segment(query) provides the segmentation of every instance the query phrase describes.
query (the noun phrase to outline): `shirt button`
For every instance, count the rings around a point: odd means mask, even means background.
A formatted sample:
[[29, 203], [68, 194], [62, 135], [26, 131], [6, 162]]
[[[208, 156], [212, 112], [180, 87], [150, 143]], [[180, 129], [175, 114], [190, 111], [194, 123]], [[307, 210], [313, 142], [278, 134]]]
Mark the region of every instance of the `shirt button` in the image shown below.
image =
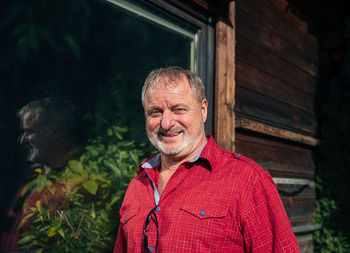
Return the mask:
[[127, 221], [127, 217], [125, 217], [124, 221]]
[[241, 157], [241, 155], [239, 154], [235, 154], [238, 156], [236, 157]]
[[200, 215], [203, 216], [205, 215], [205, 211], [201, 210], [203, 211], [200, 211]]
[[153, 247], [149, 247], [149, 251], [152, 252], [153, 251]]
[[158, 205], [156, 208], [156, 211], [160, 211], [160, 207]]

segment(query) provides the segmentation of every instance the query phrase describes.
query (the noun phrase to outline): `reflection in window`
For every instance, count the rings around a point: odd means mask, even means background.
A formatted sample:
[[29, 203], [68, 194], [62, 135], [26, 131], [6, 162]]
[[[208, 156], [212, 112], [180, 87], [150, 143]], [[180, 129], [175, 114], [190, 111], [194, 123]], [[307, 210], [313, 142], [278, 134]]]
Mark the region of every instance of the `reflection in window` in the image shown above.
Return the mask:
[[[0, 149], [0, 163], [3, 176], [1, 183], [1, 217], [4, 217], [17, 190], [27, 181], [30, 164], [25, 150], [20, 149], [18, 142], [28, 143], [28, 138], [34, 129], [23, 129], [26, 133], [20, 136], [19, 120], [15, 117], [19, 109], [30, 102], [48, 97], [54, 97], [65, 100], [74, 105], [79, 116], [79, 133], [83, 140], [83, 157], [70, 164], [70, 169], [57, 176], [67, 179], [76, 178], [72, 184], [80, 195], [70, 196], [76, 203], [81, 201], [80, 197], [90, 201], [80, 203], [80, 213], [57, 210], [55, 223], [51, 220], [45, 220], [46, 224], [40, 223], [47, 230], [34, 228], [36, 239], [31, 239], [32, 247], [40, 248], [44, 245], [57, 245], [58, 239], [74, 241], [84, 234], [83, 242], [95, 242], [94, 247], [104, 248], [114, 244], [117, 215], [115, 208], [122, 199], [124, 187], [137, 170], [136, 166], [148, 151], [152, 150], [151, 145], [140, 143], [148, 143], [144, 127], [144, 116], [140, 98], [141, 88], [148, 73], [154, 68], [174, 65], [194, 69], [195, 62], [196, 28], [149, 5], [137, 5], [130, 1], [61, 0], [63, 1], [6, 1], [1, 11], [1, 15], [8, 18], [1, 23], [0, 59], [0, 104], [2, 120], [0, 126], [3, 145]], [[91, 223], [100, 228], [109, 229], [109, 234], [102, 238], [92, 231], [71, 231], [67, 221], [85, 224]], [[47, 174], [45, 168], [40, 167], [35, 171], [41, 175], [43, 190], [45, 183], [55, 185], [51, 173]], [[2, 228], [10, 227], [11, 221], [1, 218]], [[49, 138], [53, 136], [40, 128], [40, 133]], [[35, 204], [38, 213], [45, 210]], [[71, 232], [62, 236], [62, 230]]]

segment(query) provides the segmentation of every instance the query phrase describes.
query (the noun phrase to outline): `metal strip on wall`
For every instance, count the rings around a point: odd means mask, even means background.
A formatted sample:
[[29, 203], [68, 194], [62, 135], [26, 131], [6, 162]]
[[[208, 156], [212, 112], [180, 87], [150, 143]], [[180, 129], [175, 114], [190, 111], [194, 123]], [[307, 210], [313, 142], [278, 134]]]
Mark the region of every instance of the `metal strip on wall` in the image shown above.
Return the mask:
[[291, 178], [279, 178], [273, 177], [275, 184], [280, 184], [297, 185], [306, 185], [310, 187], [311, 188], [315, 188], [315, 183], [312, 181], [307, 179]]
[[311, 225], [294, 226], [292, 228], [294, 233], [297, 234], [305, 233], [309, 233], [313, 232], [322, 228], [322, 225], [320, 224], [313, 224]]
[[308, 187], [313, 188], [315, 188], [315, 183], [312, 181], [307, 179], [291, 178], [278, 178], [274, 177], [273, 179], [276, 185], [282, 184], [287, 185], [300, 185], [300, 186], [297, 190], [291, 191], [281, 190], [277, 185], [278, 192], [282, 195], [288, 197], [292, 197], [296, 196], [300, 193], [306, 188]]

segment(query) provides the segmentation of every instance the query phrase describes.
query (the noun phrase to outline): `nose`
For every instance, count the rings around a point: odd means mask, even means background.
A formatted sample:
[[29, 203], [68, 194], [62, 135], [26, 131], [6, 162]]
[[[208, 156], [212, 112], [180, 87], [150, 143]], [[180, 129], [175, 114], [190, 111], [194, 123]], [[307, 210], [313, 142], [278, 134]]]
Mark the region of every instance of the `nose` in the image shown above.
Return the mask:
[[18, 143], [22, 145], [23, 144], [27, 142], [27, 135], [25, 131], [23, 134], [19, 136], [18, 141]]
[[175, 124], [174, 116], [173, 115], [171, 111], [164, 111], [162, 115], [160, 126], [165, 130], [170, 130]]

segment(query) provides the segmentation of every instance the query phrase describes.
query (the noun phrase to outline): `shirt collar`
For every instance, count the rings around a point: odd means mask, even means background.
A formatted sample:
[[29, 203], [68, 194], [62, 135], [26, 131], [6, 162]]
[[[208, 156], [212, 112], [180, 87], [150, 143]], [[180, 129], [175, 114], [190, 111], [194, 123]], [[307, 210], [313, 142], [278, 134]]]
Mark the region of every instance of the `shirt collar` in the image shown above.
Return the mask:
[[[205, 144], [193, 159], [188, 162], [195, 162], [200, 160], [204, 160], [207, 161], [209, 170], [212, 170], [213, 166], [211, 165], [215, 164], [215, 160], [216, 155], [214, 154], [218, 147], [213, 138], [211, 135], [207, 135], [208, 142]], [[140, 164], [138, 169], [138, 173], [142, 172], [143, 170], [151, 168], [155, 168], [159, 165], [161, 161], [161, 157], [160, 152], [157, 152], [157, 153], [153, 155], [149, 158]]]

